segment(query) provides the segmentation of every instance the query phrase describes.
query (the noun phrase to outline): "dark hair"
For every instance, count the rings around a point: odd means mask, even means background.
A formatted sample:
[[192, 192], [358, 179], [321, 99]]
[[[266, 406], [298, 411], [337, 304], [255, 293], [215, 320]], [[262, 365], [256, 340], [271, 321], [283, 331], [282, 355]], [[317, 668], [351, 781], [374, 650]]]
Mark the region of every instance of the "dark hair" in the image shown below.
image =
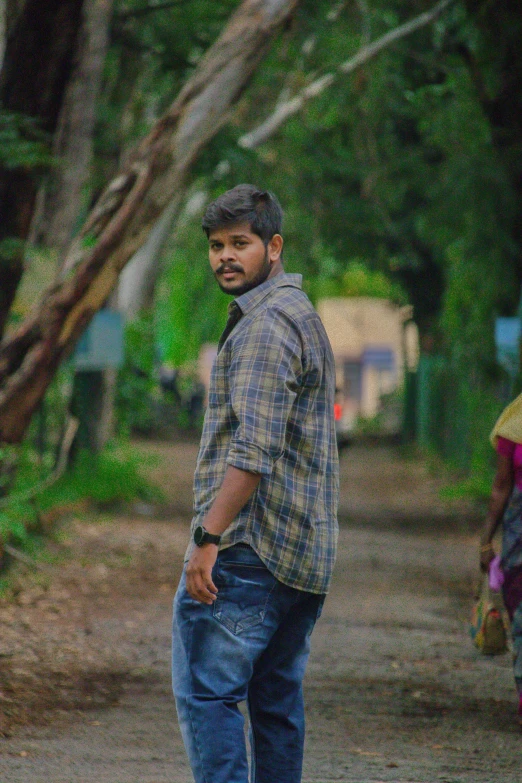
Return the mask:
[[207, 236], [213, 231], [224, 226], [242, 223], [248, 223], [252, 232], [258, 235], [266, 246], [275, 234], [281, 233], [283, 214], [282, 208], [277, 199], [271, 192], [261, 190], [253, 185], [245, 184], [240, 184], [220, 196], [208, 206], [202, 220], [202, 227]]

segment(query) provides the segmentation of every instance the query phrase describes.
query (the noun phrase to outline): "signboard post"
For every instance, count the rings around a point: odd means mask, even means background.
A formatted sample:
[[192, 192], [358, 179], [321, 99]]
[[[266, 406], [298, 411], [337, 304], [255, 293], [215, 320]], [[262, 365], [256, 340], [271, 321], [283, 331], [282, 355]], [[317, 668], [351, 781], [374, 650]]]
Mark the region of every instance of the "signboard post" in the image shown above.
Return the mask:
[[108, 309], [102, 309], [94, 315], [89, 325], [78, 342], [73, 358], [73, 364], [77, 372], [86, 370], [93, 371], [99, 371], [113, 367], [120, 367], [123, 361], [124, 345], [124, 338], [123, 319], [119, 312]]
[[105, 419], [104, 401], [107, 371], [116, 369], [122, 365], [124, 353], [124, 330], [122, 315], [115, 310], [103, 309], [96, 313], [80, 339], [72, 358], [72, 364], [75, 369], [71, 408], [71, 412], [80, 420], [75, 443], [75, 450], [84, 449], [94, 452], [99, 451], [105, 439], [103, 432]]

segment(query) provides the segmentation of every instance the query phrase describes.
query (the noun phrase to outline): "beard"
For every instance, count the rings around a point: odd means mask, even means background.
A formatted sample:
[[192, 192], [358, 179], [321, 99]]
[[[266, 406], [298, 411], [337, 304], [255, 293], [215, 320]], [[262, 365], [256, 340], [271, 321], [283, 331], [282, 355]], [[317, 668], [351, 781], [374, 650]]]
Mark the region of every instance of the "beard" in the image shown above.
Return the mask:
[[[268, 247], [265, 247], [265, 254], [261, 268], [257, 271], [253, 277], [242, 282], [228, 284], [221, 282], [220, 277], [223, 267], [216, 271], [215, 276], [220, 288], [224, 293], [235, 296], [239, 296], [255, 288], [266, 281], [271, 271], [272, 267], [269, 261], [269, 254]], [[239, 272], [243, 272], [242, 268], [234, 264], [230, 264], [225, 268]]]

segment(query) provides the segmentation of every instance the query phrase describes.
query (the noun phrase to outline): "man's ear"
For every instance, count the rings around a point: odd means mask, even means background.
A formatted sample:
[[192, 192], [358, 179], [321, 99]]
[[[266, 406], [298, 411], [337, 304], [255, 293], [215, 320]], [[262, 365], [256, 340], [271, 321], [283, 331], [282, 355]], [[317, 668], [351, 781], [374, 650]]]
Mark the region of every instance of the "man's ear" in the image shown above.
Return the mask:
[[272, 238], [268, 244], [269, 258], [271, 263], [274, 263], [280, 260], [282, 252], [283, 246], [283, 237], [279, 234], [274, 234]]

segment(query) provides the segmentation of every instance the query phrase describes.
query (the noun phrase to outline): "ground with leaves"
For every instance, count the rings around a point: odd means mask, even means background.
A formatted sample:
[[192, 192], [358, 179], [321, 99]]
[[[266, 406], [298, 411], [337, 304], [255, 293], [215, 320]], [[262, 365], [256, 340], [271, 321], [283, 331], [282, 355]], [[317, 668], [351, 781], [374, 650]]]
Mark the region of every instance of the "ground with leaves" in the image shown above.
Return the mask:
[[[520, 779], [517, 770], [522, 737], [515, 721], [515, 699], [509, 656], [485, 659], [471, 647], [466, 625], [475, 576], [477, 518], [472, 507], [443, 503], [438, 494], [439, 484], [422, 463], [406, 459], [395, 448], [358, 446], [343, 452], [340, 553], [333, 587], [316, 632], [306, 683], [308, 732], [304, 782], [309, 783], [366, 783], [415, 781], [419, 783], [514, 783]], [[186, 541], [196, 443], [139, 445], [162, 458], [152, 472], [168, 494], [169, 508], [134, 507], [132, 512], [86, 514], [65, 523], [41, 570], [30, 572], [23, 566], [15, 567], [12, 593], [1, 600], [0, 675], [1, 706], [0, 783], [136, 783], [188, 783], [191, 779], [179, 737], [169, 683], [170, 608]]]

